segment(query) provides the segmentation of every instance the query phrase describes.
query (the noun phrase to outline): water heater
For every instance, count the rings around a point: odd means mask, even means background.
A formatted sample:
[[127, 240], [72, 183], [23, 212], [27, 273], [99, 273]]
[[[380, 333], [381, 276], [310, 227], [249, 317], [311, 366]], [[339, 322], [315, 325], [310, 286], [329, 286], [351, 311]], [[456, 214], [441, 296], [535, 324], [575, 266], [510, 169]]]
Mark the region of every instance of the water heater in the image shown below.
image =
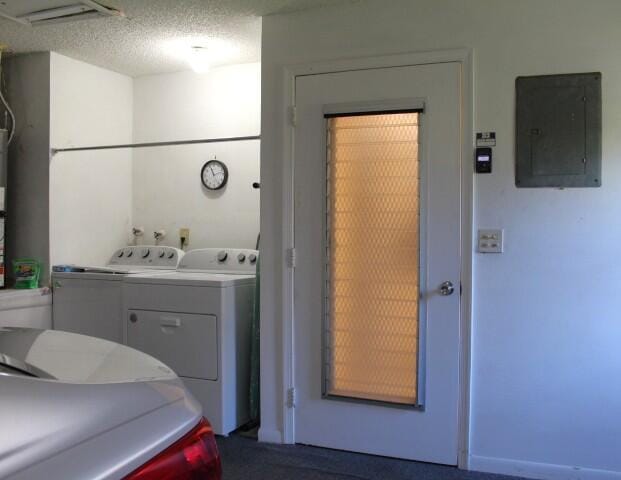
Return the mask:
[[0, 129], [0, 288], [5, 287], [5, 218], [6, 214], [5, 205], [6, 195], [7, 175], [8, 153], [8, 147], [7, 143], [8, 139], [8, 134], [7, 130]]

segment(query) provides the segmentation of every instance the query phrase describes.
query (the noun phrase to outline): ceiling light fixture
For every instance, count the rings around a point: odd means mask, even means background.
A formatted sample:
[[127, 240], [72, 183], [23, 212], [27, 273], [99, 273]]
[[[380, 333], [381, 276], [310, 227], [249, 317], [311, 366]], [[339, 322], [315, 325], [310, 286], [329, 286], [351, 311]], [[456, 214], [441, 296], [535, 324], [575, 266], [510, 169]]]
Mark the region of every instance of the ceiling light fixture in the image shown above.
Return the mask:
[[239, 48], [227, 41], [214, 38], [204, 37], [185, 37], [183, 38], [176, 38], [167, 40], [162, 43], [162, 48], [170, 55], [182, 60], [188, 64], [194, 72], [201, 73], [207, 72], [209, 68], [217, 65], [234, 63], [239, 54]]
[[209, 51], [207, 47], [201, 46], [190, 46], [190, 52], [188, 56], [188, 61], [193, 71], [197, 73], [205, 73], [209, 70], [210, 64], [210, 60]]

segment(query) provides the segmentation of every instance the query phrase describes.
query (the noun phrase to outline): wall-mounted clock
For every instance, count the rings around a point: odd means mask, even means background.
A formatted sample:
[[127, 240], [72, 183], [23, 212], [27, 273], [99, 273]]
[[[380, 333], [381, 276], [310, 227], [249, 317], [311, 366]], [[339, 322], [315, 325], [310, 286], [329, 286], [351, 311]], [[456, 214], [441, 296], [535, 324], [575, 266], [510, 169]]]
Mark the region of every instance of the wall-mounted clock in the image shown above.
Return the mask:
[[213, 159], [205, 163], [201, 171], [201, 181], [206, 188], [210, 190], [218, 190], [224, 187], [228, 180], [228, 170], [225, 164], [218, 160]]

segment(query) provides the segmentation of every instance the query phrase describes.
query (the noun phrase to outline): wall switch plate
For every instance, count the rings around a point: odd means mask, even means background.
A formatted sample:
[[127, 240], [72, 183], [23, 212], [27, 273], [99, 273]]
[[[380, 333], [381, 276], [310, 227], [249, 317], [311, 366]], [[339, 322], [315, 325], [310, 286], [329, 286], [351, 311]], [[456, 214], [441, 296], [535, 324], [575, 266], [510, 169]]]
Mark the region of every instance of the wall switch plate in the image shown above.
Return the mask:
[[480, 253], [502, 253], [504, 245], [503, 243], [504, 237], [502, 229], [480, 229], [478, 232], [477, 251]]

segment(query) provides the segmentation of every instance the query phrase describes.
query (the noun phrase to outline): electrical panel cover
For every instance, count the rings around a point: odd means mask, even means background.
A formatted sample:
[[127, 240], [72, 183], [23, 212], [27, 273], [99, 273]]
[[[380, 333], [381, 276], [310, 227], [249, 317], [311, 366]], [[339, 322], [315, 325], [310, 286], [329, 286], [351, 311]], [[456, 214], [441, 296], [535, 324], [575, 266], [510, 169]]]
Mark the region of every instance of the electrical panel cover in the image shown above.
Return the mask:
[[601, 73], [572, 74], [520, 77], [516, 78], [516, 187], [601, 187], [601, 159], [602, 127], [601, 104]]

